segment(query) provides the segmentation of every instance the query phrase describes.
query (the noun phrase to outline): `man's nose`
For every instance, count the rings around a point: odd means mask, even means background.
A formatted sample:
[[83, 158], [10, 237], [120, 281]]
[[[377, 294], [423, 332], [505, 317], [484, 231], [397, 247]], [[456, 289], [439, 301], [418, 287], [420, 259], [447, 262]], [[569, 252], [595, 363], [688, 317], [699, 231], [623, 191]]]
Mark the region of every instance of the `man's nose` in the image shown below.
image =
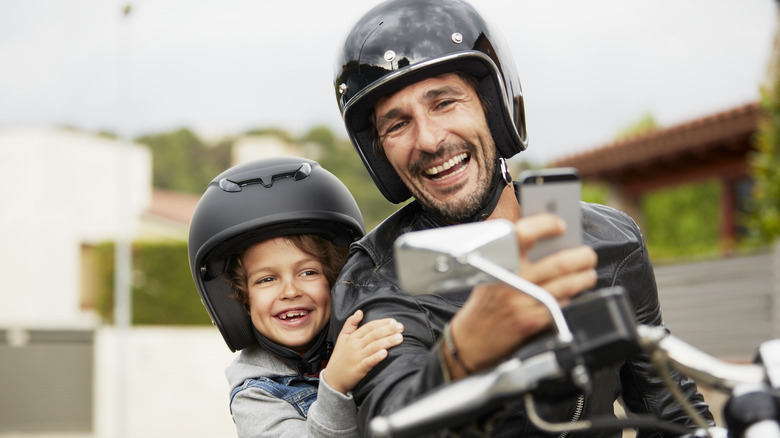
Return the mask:
[[418, 150], [434, 154], [443, 142], [446, 135], [445, 130], [437, 123], [435, 119], [428, 117], [422, 116], [418, 118], [416, 125], [417, 130], [416, 135], [416, 147]]

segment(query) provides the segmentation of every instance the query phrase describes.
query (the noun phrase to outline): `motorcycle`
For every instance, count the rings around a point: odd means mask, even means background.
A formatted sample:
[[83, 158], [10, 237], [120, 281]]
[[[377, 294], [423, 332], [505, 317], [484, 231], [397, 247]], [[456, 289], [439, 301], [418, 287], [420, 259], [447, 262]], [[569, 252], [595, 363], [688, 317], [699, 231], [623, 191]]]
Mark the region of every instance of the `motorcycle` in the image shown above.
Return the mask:
[[[537, 428], [550, 433], [559, 433], [651, 427], [671, 431], [687, 438], [780, 438], [779, 406], [780, 396], [780, 340], [765, 341], [758, 349], [755, 364], [737, 364], [720, 360], [669, 334], [664, 328], [637, 324], [624, 290], [618, 288], [588, 292], [562, 309], [549, 292], [517, 275], [520, 259], [513, 225], [508, 221], [493, 220], [409, 233], [396, 240], [395, 252], [399, 283], [410, 294], [446, 293], [487, 282], [502, 282], [533, 297], [544, 305], [551, 314], [555, 335], [540, 348], [536, 345], [533, 354], [515, 356], [491, 370], [467, 377], [442, 387], [389, 415], [373, 418], [369, 426], [373, 435], [379, 437], [407, 437], [442, 429], [471, 416], [488, 405], [519, 397], [524, 401], [529, 418]], [[641, 351], [646, 352], [671, 393], [697, 425], [696, 430], [648, 416], [580, 420], [563, 423], [547, 422], [538, 412], [536, 401], [552, 394], [587, 392], [593, 371], [612, 363], [624, 360]], [[726, 426], [711, 426], [694, 410], [670, 377], [670, 366], [704, 385], [729, 395], [723, 414]]]

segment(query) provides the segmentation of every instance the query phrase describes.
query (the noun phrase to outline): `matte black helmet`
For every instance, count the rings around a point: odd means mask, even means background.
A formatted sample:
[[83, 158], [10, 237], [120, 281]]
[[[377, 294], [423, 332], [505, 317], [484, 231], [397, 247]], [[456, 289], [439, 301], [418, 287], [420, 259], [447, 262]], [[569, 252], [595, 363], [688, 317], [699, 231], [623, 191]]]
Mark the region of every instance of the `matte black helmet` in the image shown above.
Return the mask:
[[192, 217], [189, 231], [188, 252], [190, 266], [195, 284], [214, 325], [218, 328], [230, 350], [236, 351], [257, 343], [253, 335], [251, 318], [242, 303], [230, 298], [234, 291], [224, 277], [230, 257], [252, 244], [274, 237], [298, 234], [316, 234], [345, 247], [365, 234], [365, 228], [358, 205], [349, 191], [340, 180], [314, 161], [295, 157], [279, 157], [249, 162], [232, 167], [216, 177], [209, 185], [197, 205]]
[[405, 201], [411, 194], [390, 164], [373, 146], [373, 129], [371, 119], [376, 101], [424, 78], [456, 71], [467, 72], [479, 80], [479, 92], [487, 102], [487, 119], [500, 157], [509, 158], [526, 148], [527, 140], [522, 89], [513, 59], [501, 36], [471, 5], [461, 0], [389, 0], [378, 5], [365, 14], [348, 33], [341, 53], [337, 55], [334, 84], [339, 107], [351, 140], [378, 188], [389, 201], [396, 203]]

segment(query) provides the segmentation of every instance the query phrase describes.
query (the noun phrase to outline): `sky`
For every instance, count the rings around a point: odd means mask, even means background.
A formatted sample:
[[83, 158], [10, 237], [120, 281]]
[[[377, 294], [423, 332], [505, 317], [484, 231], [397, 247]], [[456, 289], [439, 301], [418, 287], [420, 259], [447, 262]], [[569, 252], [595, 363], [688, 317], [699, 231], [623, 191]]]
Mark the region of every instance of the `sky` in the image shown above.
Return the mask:
[[[320, 124], [346, 138], [332, 87], [335, 55], [352, 23], [378, 0], [135, 0], [0, 0], [0, 127], [69, 125], [86, 131], [110, 131], [133, 137], [187, 127], [208, 139], [265, 127], [279, 127], [301, 134]], [[776, 26], [777, 3], [772, 0], [476, 0], [472, 3], [501, 30], [516, 60], [524, 92], [530, 146], [523, 157], [539, 164], [609, 143], [617, 132], [650, 113], [661, 126], [670, 126], [757, 100], [768, 64]], [[129, 2], [133, 10], [124, 17], [121, 10]]]

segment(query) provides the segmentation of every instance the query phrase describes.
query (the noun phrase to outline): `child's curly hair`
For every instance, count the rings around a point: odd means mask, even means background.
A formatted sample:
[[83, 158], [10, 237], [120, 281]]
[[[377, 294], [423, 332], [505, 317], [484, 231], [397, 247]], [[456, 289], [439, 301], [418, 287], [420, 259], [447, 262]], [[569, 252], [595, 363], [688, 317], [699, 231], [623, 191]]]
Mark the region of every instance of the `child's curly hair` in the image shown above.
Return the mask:
[[[319, 260], [322, 265], [323, 271], [329, 286], [332, 287], [346, 260], [348, 248], [335, 245], [330, 241], [319, 236], [310, 234], [283, 236], [282, 238], [291, 243], [305, 253]], [[249, 300], [247, 272], [241, 261], [249, 246], [229, 259], [226, 277], [233, 290], [231, 297], [242, 303], [247, 310], [249, 309]]]

